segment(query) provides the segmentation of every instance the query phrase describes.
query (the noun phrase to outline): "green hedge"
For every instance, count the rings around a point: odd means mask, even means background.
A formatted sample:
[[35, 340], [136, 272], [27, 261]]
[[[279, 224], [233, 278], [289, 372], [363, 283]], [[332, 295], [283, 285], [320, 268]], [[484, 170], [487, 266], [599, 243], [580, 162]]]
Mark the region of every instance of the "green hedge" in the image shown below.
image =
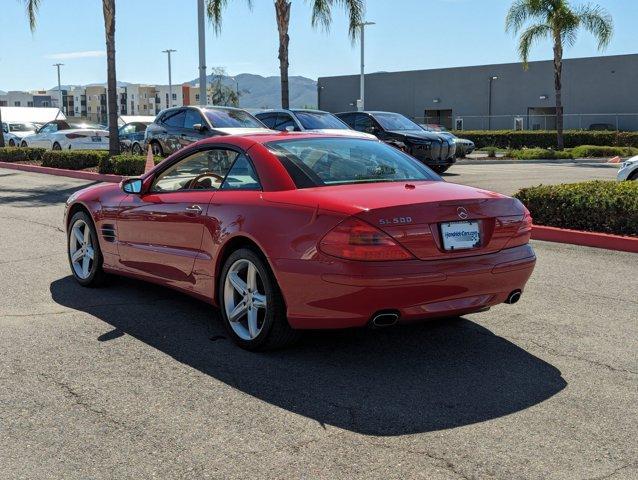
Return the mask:
[[[548, 149], [556, 148], [556, 131], [503, 131], [458, 131], [454, 132], [457, 136], [471, 140], [475, 143], [477, 149], [493, 146], [503, 149], [542, 148]], [[638, 147], [638, 132], [581, 131], [576, 129], [564, 132], [564, 139], [565, 147], [570, 148], [582, 145]]]
[[638, 155], [638, 148], [634, 147], [604, 146], [581, 145], [570, 150], [574, 158], [599, 158], [619, 156], [622, 157], [630, 157]]
[[581, 183], [553, 185], [543, 185], [522, 189], [514, 195], [527, 206], [536, 224], [571, 229], [637, 236], [638, 232], [638, 182], [590, 181]]
[[562, 151], [558, 151], [539, 148], [529, 148], [531, 149], [512, 150], [508, 150], [505, 156], [508, 158], [513, 158], [523, 160], [550, 159], [569, 159], [574, 158], [570, 150]]
[[[108, 158], [99, 164], [99, 172], [129, 176], [134, 176], [141, 175], [144, 171], [146, 160], [146, 156], [139, 156], [127, 154], [123, 154]], [[164, 159], [156, 156], [153, 161], [157, 164]]]
[[108, 158], [108, 151], [75, 150], [71, 151], [46, 151], [42, 157], [42, 166], [56, 168], [75, 170], [80, 170], [93, 167], [97, 167], [102, 159]]
[[28, 148], [8, 147], [0, 148], [0, 161], [9, 162], [40, 162], [46, 150], [42, 148]]

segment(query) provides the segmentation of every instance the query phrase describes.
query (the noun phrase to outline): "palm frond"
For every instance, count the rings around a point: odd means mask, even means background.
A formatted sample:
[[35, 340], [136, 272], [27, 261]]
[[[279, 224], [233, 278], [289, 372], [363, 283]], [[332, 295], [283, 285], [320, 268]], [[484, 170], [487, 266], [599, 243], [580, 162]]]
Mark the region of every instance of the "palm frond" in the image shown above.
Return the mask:
[[[213, 27], [216, 34], [219, 34], [221, 31], [223, 12], [228, 3], [229, 0], [206, 0], [205, 8], [206, 10], [207, 16]], [[248, 6], [251, 10], [253, 5], [252, 0], [246, 0]]]
[[580, 24], [596, 38], [598, 42], [598, 48], [603, 49], [608, 46], [613, 34], [613, 20], [611, 16], [606, 10], [599, 6], [595, 5], [587, 4], [576, 9], [575, 14]]
[[528, 60], [531, 47], [537, 42], [552, 35], [552, 29], [548, 24], [542, 23], [536, 24], [527, 27], [521, 34], [518, 46], [518, 51], [519, 55], [522, 60], [524, 69], [528, 69]]
[[545, 14], [549, 6], [548, 4], [548, 0], [516, 0], [512, 5], [508, 11], [505, 22], [505, 29], [509, 32], [518, 33], [528, 19], [538, 19]]
[[30, 28], [31, 32], [35, 31], [37, 24], [37, 17], [40, 5], [40, 0], [24, 0], [25, 5]]
[[320, 25], [324, 30], [328, 31], [332, 21], [332, 10], [334, 6], [340, 6], [345, 9], [349, 19], [349, 36], [353, 41], [356, 37], [359, 25], [361, 24], [365, 15], [365, 0], [312, 0], [312, 17], [311, 22], [313, 27]]

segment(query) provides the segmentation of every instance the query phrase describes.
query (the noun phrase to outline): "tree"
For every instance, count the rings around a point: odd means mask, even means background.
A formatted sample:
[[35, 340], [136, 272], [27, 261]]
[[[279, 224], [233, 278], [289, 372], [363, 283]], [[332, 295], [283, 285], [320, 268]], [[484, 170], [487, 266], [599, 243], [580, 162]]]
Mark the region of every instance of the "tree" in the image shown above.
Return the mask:
[[237, 107], [239, 103], [240, 92], [236, 89], [224, 83], [224, 82], [228, 77], [226, 71], [223, 67], [216, 67], [212, 68], [213, 80], [208, 86], [207, 91], [207, 96], [211, 99], [212, 105], [220, 105]]
[[[120, 151], [120, 146], [118, 129], [117, 88], [115, 54], [115, 0], [102, 0], [107, 56], [107, 101], [109, 113], [109, 151], [111, 155], [117, 155]], [[26, 6], [27, 14], [31, 31], [34, 32], [36, 28], [38, 11], [40, 6], [41, 0], [24, 0]]]
[[[561, 151], [564, 147], [563, 135], [562, 70], [563, 48], [572, 46], [576, 40], [577, 32], [581, 27], [593, 34], [597, 40], [599, 50], [604, 49], [610, 42], [613, 32], [613, 21], [608, 12], [601, 7], [588, 4], [573, 8], [567, 0], [516, 0], [510, 8], [506, 17], [506, 30], [520, 35], [517, 48], [525, 69], [528, 69], [528, 60], [531, 47], [538, 41], [548, 38], [552, 41], [554, 58], [553, 62], [555, 94], [557, 137], [557, 148]], [[529, 22], [528, 27], [522, 29]]]
[[[311, 23], [314, 28], [320, 25], [327, 31], [332, 23], [332, 10], [334, 6], [339, 5], [345, 9], [349, 19], [349, 36], [354, 42], [359, 26], [363, 20], [365, 9], [365, 0], [310, 0], [312, 11]], [[275, 11], [279, 37], [279, 50], [278, 55], [280, 67], [281, 85], [281, 100], [282, 108], [289, 108], [289, 83], [288, 79], [289, 61], [289, 24], [292, 0], [274, 0]], [[222, 10], [229, 0], [207, 0], [207, 12], [209, 20], [213, 23], [216, 32], [220, 33], [222, 17]], [[252, 6], [252, 0], [247, 0], [249, 6]]]

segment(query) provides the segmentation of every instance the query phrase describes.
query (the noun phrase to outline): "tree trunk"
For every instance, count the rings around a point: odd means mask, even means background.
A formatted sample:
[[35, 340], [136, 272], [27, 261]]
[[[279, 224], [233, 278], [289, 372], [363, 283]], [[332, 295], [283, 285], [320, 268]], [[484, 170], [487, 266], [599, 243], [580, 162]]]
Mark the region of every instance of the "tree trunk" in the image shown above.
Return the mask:
[[275, 0], [275, 5], [279, 37], [279, 55], [281, 83], [281, 100], [282, 108], [289, 109], [289, 83], [288, 79], [289, 57], [289, 37], [288, 32], [290, 16], [291, 0]]
[[554, 34], [554, 72], [555, 94], [556, 116], [557, 140], [557, 150], [564, 150], [563, 125], [564, 119], [563, 119], [562, 90], [562, 61], [563, 53], [562, 42], [559, 31]]
[[117, 95], [118, 97], [116, 74], [115, 47], [115, 0], [103, 0], [103, 9], [107, 55], [107, 93], [108, 115], [109, 141], [109, 151], [111, 155], [116, 155], [120, 153], [120, 146], [118, 130], [118, 118], [119, 114], [117, 106]]

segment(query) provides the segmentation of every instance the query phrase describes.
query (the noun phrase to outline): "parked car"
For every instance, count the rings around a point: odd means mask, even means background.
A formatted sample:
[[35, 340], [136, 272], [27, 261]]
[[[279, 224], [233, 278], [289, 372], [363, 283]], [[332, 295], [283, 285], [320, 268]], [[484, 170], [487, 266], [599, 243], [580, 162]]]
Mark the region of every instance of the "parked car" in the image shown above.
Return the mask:
[[616, 178], [620, 181], [631, 180], [638, 180], [638, 156], [635, 156], [628, 159], [624, 162], [621, 165]]
[[22, 139], [26, 136], [35, 132], [38, 128], [36, 124], [29, 122], [2, 122], [2, 129], [6, 146], [15, 147], [20, 146]]
[[122, 151], [128, 151], [134, 154], [141, 155], [144, 153], [144, 142], [145, 132], [148, 126], [152, 122], [132, 122], [119, 127], [119, 137]]
[[401, 114], [389, 112], [369, 111], [365, 112], [346, 112], [335, 114], [342, 120], [351, 127], [358, 131], [372, 134], [381, 140], [413, 156], [438, 173], [444, 173], [456, 160], [455, 156], [456, 148], [455, 142], [439, 133], [427, 132], [417, 124]]
[[151, 145], [154, 154], [161, 156], [170, 154], [190, 144], [208, 137], [223, 135], [271, 132], [259, 120], [245, 110], [229, 107], [207, 106], [185, 106], [165, 109], [158, 114], [154, 122], [147, 127], [145, 134], [145, 145]]
[[353, 129], [334, 115], [328, 112], [318, 110], [304, 109], [281, 109], [277, 110], [273, 109], [264, 111], [255, 114], [256, 117], [270, 129], [282, 131], [299, 131], [338, 134], [368, 138], [377, 138], [369, 133], [359, 132]]
[[590, 125], [588, 129], [590, 131], [616, 131], [616, 127], [614, 125], [607, 123], [595, 123]]
[[21, 147], [35, 147], [56, 150], [80, 149], [83, 150], [106, 150], [109, 148], [108, 131], [101, 126], [84, 123], [69, 123], [65, 120], [55, 120], [45, 124], [34, 133], [26, 136], [21, 141]]
[[419, 124], [424, 130], [432, 132], [436, 132], [448, 137], [454, 141], [456, 146], [456, 158], [462, 158], [471, 153], [475, 150], [475, 144], [470, 140], [457, 137], [456, 135], [448, 131], [443, 127], [439, 125], [427, 124]]
[[251, 350], [281, 347], [295, 338], [298, 330], [378, 326], [479, 312], [498, 304], [518, 301], [535, 264], [535, 253], [529, 244], [532, 217], [520, 201], [497, 193], [446, 182], [416, 159], [380, 141], [323, 134], [275, 132], [267, 134], [209, 138], [177, 152], [140, 177], [126, 179], [120, 184], [98, 184], [74, 193], [66, 203], [65, 220], [70, 271], [81, 286], [96, 286], [108, 272], [144, 279], [180, 290], [219, 307], [228, 335], [240, 346]]

